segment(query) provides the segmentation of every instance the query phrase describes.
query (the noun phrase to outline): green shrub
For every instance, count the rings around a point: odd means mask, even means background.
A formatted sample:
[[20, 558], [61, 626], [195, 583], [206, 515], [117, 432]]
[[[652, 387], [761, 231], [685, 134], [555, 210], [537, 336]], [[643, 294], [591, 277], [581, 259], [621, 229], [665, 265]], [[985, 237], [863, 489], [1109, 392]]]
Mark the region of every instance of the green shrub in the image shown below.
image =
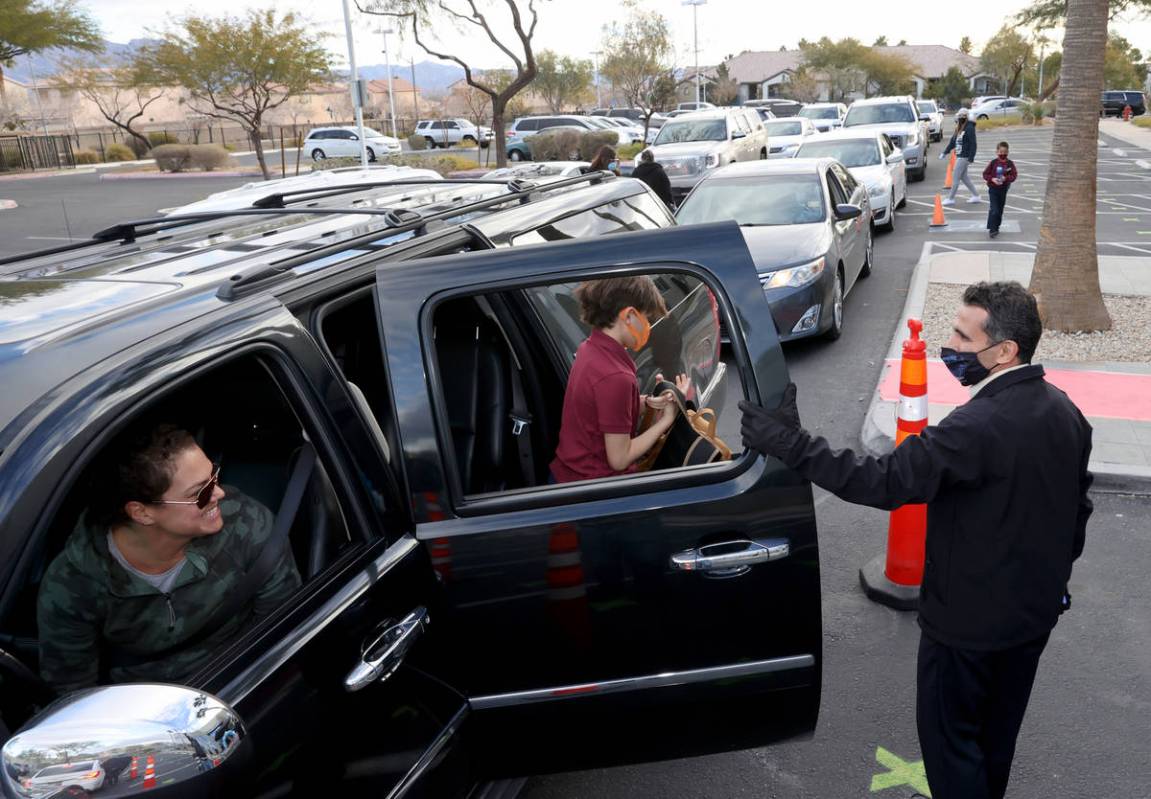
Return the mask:
[[1024, 123], [1024, 119], [1022, 115], [1010, 115], [1002, 118], [992, 118], [980, 120], [976, 120], [978, 129], [994, 129], [1014, 126], [1018, 126]]
[[214, 144], [188, 145], [191, 168], [201, 169], [205, 171], [212, 171], [229, 165], [231, 161], [231, 156], [224, 148]]
[[421, 134], [413, 133], [407, 137], [407, 141], [411, 150], [423, 150], [427, 148], [427, 139]]
[[1143, 128], [1151, 128], [1151, 116], [1143, 115], [1142, 116], [1134, 117], [1130, 120], [1133, 125]]
[[163, 145], [170, 144], [180, 144], [179, 140], [177, 136], [170, 134], [166, 131], [153, 131], [146, 134], [149, 142], [153, 148]]
[[[405, 155], [384, 157], [377, 159], [376, 165], [392, 165], [426, 169], [431, 169], [443, 175], [458, 171], [476, 169], [478, 165], [473, 158], [456, 154], [430, 155]], [[352, 157], [342, 157], [338, 158], [328, 158], [311, 165], [312, 171], [317, 171], [360, 166], [360, 159]]]
[[579, 136], [578, 154], [579, 160], [590, 161], [594, 159], [595, 155], [603, 145], [617, 146], [618, 134], [612, 131], [605, 130], [585, 133]]
[[74, 152], [74, 160], [77, 165], [84, 165], [100, 163], [100, 158], [98, 153], [89, 149], [81, 149]]
[[188, 145], [172, 144], [166, 144], [154, 147], [151, 153], [157, 166], [161, 171], [180, 172], [189, 167], [191, 162], [191, 149]]
[[135, 160], [136, 156], [131, 148], [123, 144], [117, 143], [109, 144], [105, 149], [105, 160], [108, 162], [118, 162]]
[[572, 160], [580, 155], [582, 133], [572, 130], [557, 130], [553, 132], [547, 132], [527, 138], [527, 142], [533, 161], [561, 161]]
[[618, 157], [622, 160], [634, 159], [641, 152], [647, 147], [644, 143], [639, 142], [626, 145], [617, 148]]

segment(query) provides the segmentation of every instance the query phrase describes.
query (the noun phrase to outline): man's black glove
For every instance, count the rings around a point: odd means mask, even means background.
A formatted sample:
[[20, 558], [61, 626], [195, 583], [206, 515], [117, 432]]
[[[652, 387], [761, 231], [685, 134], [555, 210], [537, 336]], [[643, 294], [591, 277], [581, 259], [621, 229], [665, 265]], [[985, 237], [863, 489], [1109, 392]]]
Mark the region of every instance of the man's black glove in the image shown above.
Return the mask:
[[796, 387], [794, 383], [789, 383], [784, 392], [782, 399], [777, 409], [769, 410], [745, 400], [740, 402], [739, 406], [743, 413], [741, 427], [742, 440], [745, 448], [753, 449], [762, 453], [782, 458], [794, 445], [800, 433], [802, 432], [796, 402]]

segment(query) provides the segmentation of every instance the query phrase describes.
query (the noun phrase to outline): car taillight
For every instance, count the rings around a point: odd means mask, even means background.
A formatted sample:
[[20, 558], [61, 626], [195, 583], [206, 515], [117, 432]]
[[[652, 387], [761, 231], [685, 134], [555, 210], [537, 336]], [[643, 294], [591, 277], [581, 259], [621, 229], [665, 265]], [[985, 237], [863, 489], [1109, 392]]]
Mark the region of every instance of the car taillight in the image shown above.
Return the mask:
[[100, 776], [100, 772], [96, 771], [92, 771], [85, 774], [85, 779], [90, 779], [88, 780], [96, 779]]

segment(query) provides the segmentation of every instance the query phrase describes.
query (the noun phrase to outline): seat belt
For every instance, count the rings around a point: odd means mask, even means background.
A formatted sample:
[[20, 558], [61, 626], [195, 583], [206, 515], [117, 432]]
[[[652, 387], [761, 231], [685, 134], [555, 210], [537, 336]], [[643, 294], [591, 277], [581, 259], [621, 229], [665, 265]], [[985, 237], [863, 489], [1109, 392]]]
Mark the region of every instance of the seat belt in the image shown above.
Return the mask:
[[160, 651], [144, 655], [126, 652], [107, 644], [104, 653], [109, 659], [108, 666], [129, 667], [155, 661], [200, 644], [216, 632], [248, 602], [252, 599], [266, 582], [284, 552], [291, 528], [316, 465], [316, 453], [310, 442], [304, 441], [268, 538], [256, 560], [206, 624], [190, 637]]

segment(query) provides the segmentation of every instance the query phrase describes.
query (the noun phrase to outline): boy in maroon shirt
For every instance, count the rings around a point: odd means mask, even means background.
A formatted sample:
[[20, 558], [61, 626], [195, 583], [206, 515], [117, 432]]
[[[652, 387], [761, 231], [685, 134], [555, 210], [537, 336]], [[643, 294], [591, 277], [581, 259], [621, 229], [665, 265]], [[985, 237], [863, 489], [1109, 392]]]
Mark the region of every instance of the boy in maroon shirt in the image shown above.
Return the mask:
[[1016, 166], [1008, 157], [1009, 146], [1007, 142], [1003, 141], [997, 145], [997, 157], [990, 162], [983, 172], [983, 177], [989, 188], [990, 207], [987, 224], [990, 239], [998, 236], [1007, 195], [1010, 184], [1015, 181], [1017, 174]]
[[[667, 314], [666, 304], [651, 278], [644, 276], [585, 281], [573, 292], [580, 305], [582, 320], [594, 328], [591, 334], [578, 348], [566, 387], [558, 446], [549, 470], [556, 483], [607, 477], [627, 473], [672, 425], [678, 408], [669, 392], [659, 397], [640, 397], [635, 365], [627, 350], [637, 351], [647, 344], [652, 323]], [[649, 429], [633, 437], [642, 405], [662, 411]], [[686, 374], [676, 377], [676, 385], [686, 395], [690, 385]]]

